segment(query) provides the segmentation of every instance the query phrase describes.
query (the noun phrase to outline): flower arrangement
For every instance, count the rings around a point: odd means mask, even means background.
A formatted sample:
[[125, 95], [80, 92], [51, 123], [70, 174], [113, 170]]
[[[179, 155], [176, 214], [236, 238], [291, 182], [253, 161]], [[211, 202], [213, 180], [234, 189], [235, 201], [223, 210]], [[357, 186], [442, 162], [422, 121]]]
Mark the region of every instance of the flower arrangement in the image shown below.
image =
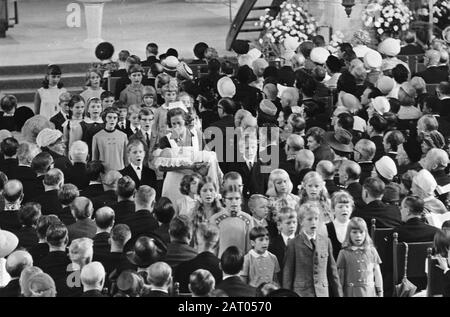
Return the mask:
[[314, 17], [309, 14], [307, 10], [302, 7], [297, 1], [291, 0], [284, 2], [280, 7], [280, 13], [275, 17], [269, 15], [267, 10], [266, 15], [261, 17], [259, 24], [265, 29], [264, 36], [269, 39], [272, 43], [281, 44], [288, 35], [298, 39], [300, 43], [308, 39], [313, 36], [316, 35], [317, 23]]
[[413, 20], [413, 15], [408, 6], [404, 4], [402, 0], [373, 0], [362, 13], [362, 18], [365, 27], [373, 29], [378, 37], [385, 33], [389, 34], [391, 36], [398, 36], [401, 32], [408, 31], [410, 22]]
[[331, 39], [327, 48], [333, 54], [337, 52], [339, 45], [343, 43], [344, 41], [344, 34], [340, 31], [336, 31], [336, 32], [332, 34]]
[[[450, 25], [450, 1], [446, 0], [435, 0], [435, 3], [433, 5], [433, 22], [438, 28], [443, 29]], [[420, 20], [427, 22], [429, 22], [429, 6], [423, 6], [422, 8], [418, 9], [417, 13]]]

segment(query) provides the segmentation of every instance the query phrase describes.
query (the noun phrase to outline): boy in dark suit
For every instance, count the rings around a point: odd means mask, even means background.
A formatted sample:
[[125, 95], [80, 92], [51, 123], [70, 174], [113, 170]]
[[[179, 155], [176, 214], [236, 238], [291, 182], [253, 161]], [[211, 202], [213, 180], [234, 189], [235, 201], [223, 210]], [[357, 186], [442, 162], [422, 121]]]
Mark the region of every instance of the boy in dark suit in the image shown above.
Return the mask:
[[152, 110], [148, 108], [143, 108], [145, 109], [140, 110], [138, 114], [139, 123], [140, 125], [140, 129], [132, 135], [129, 139], [130, 143], [133, 140], [140, 140], [144, 146], [145, 155], [144, 164], [146, 167], [152, 159], [152, 154], [155, 149], [157, 140], [157, 135], [152, 133], [152, 129], [154, 118], [154, 114]]
[[318, 207], [309, 203], [301, 205], [298, 212], [301, 226], [301, 233], [293, 240], [289, 241], [286, 252], [283, 274], [283, 287], [294, 291], [302, 297], [329, 297], [330, 295], [334, 297], [342, 297], [342, 290], [337, 269], [336, 263], [333, 256], [331, 242], [327, 237], [318, 233], [320, 211]]
[[129, 138], [132, 134], [133, 136], [133, 131], [132, 131], [130, 126], [131, 124], [129, 120], [127, 119], [128, 117], [128, 106], [123, 102], [119, 100], [115, 102], [114, 101], [113, 107], [117, 107], [119, 110], [119, 116], [118, 120], [117, 127], [118, 130], [124, 132]]
[[230, 297], [256, 297], [256, 288], [250, 286], [243, 281], [240, 276], [240, 273], [242, 270], [244, 262], [244, 257], [242, 253], [238, 248], [234, 246], [230, 246], [224, 251], [222, 255], [220, 264], [224, 274], [223, 277], [223, 281], [217, 285], [216, 289], [222, 290]]
[[145, 148], [141, 140], [137, 139], [131, 139], [127, 147], [128, 156], [130, 163], [126, 168], [119, 172], [124, 176], [128, 176], [135, 182], [136, 188], [142, 185], [148, 185], [152, 187], [152, 188], [156, 188], [156, 176], [155, 172], [145, 165], [146, 162], [145, 157], [146, 155]]
[[64, 92], [66, 93], [62, 93], [59, 97], [59, 101], [60, 111], [50, 119], [50, 122], [52, 122], [57, 130], [63, 131], [62, 125], [68, 120], [69, 116], [69, 109], [68, 104], [71, 98], [71, 94], [68, 92]]

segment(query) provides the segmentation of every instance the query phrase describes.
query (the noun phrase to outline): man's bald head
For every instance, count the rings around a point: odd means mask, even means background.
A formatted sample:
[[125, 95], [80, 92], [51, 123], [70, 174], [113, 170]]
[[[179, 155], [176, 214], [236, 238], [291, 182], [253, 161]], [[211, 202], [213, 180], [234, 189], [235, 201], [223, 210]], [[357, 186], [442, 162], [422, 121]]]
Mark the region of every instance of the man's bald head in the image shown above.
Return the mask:
[[346, 185], [347, 182], [351, 181], [355, 181], [359, 179], [360, 177], [361, 172], [361, 168], [359, 164], [351, 160], [346, 160], [344, 161], [343, 161], [339, 169], [339, 181], [341, 185]]
[[334, 164], [330, 161], [326, 160], [322, 160], [317, 164], [316, 171], [321, 175], [324, 180], [333, 179], [333, 178], [335, 174], [335, 168]]
[[71, 206], [71, 210], [74, 217], [78, 220], [82, 220], [91, 217], [93, 213], [93, 207], [92, 203], [88, 198], [84, 197], [76, 197], [72, 203]]
[[315, 158], [314, 159], [314, 154], [311, 150], [305, 149], [303, 149], [298, 152], [296, 156], [295, 163], [295, 167], [296, 171], [300, 171], [304, 169], [311, 168], [313, 166]]
[[113, 209], [109, 207], [103, 207], [99, 209], [98, 209], [95, 214], [95, 220], [97, 227], [103, 230], [105, 230], [113, 227], [114, 225], [115, 217], [115, 213]]
[[110, 190], [116, 190], [117, 188], [118, 180], [123, 177], [122, 176], [119, 172], [114, 170], [111, 170], [107, 172], [103, 178], [103, 184], [105, 191]]
[[8, 273], [12, 278], [16, 278], [20, 277], [21, 273], [26, 267], [30, 267], [33, 266], [33, 259], [29, 252], [23, 251], [15, 251], [8, 256], [6, 263], [6, 269]]
[[50, 188], [56, 188], [54, 187], [60, 188], [64, 182], [64, 175], [60, 169], [54, 168], [48, 171], [44, 177], [43, 185]]
[[82, 268], [80, 277], [85, 291], [91, 289], [97, 289], [101, 290], [103, 287], [105, 279], [105, 270], [103, 266], [100, 262], [91, 262]]
[[439, 64], [441, 56], [439, 51], [435, 50], [429, 50], [425, 53], [425, 57], [428, 58], [427, 66], [435, 66]]
[[21, 182], [17, 180], [10, 180], [4, 185], [3, 190], [3, 195], [6, 201], [6, 202], [11, 203], [11, 204], [20, 202], [23, 198], [23, 186]]

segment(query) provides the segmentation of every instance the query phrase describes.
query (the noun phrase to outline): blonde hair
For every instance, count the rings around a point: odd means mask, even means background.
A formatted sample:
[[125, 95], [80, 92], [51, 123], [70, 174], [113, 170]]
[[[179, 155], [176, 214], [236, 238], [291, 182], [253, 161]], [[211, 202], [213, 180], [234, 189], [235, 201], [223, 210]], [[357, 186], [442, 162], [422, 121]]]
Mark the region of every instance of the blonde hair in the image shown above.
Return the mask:
[[91, 74], [92, 73], [93, 73], [97, 74], [100, 78], [100, 85], [101, 87], [102, 74], [99, 69], [95, 68], [89, 68], [86, 74], [86, 82], [85, 86], [88, 87], [90, 87], [92, 84], [90, 80]]
[[353, 244], [350, 237], [350, 234], [352, 230], [361, 230], [359, 231], [365, 232], [365, 239], [363, 243], [363, 248], [368, 249], [373, 245], [372, 241], [368, 232], [366, 221], [359, 217], [355, 217], [350, 220], [350, 221], [348, 225], [345, 239], [342, 245], [342, 248], [348, 248], [353, 246]]
[[317, 203], [322, 210], [324, 218], [329, 218], [329, 221], [333, 219], [331, 211], [331, 203], [329, 197], [328, 192], [325, 186], [325, 183], [323, 179], [320, 174], [314, 171], [311, 171], [304, 176], [301, 189], [299, 193], [299, 199], [300, 197], [299, 206], [310, 201], [306, 191], [306, 184], [315, 180], [324, 184], [319, 194], [319, 199]]
[[[103, 111], [103, 107], [102, 104], [101, 99], [96, 97], [91, 97], [93, 98], [89, 98], [86, 104], [85, 111], [85, 116], [90, 117], [89, 109], [92, 103], [96, 101], [100, 104], [102, 110], [100, 111]], [[100, 116], [101, 118], [101, 113]]]
[[346, 191], [342, 190], [334, 193], [333, 194], [331, 198], [331, 208], [334, 212], [336, 205], [341, 203], [343, 204], [347, 204], [347, 203], [351, 205], [353, 210], [355, 205], [353, 197]]
[[268, 188], [266, 194], [267, 196], [272, 197], [277, 197], [278, 195], [276, 188], [275, 183], [278, 180], [283, 179], [287, 180], [288, 189], [288, 193], [292, 193], [293, 185], [290, 179], [289, 175], [285, 170], [281, 169], [274, 169], [270, 174], [268, 182]]
[[306, 203], [298, 206], [297, 211], [298, 218], [300, 222], [301, 223], [305, 217], [309, 214], [314, 214], [318, 216], [321, 214], [320, 207], [315, 204], [311, 203]]

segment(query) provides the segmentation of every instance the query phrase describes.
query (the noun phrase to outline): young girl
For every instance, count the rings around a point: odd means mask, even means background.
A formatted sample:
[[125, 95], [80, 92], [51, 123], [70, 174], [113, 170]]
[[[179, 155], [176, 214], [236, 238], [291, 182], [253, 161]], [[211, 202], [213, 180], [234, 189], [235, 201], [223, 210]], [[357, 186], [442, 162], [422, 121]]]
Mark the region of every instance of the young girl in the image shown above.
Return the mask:
[[[301, 205], [307, 202], [315, 204], [319, 207], [321, 211], [320, 218], [320, 223], [325, 224], [332, 221], [333, 217], [331, 213], [331, 205], [327, 190], [326, 191], [325, 183], [322, 177], [317, 172], [313, 171], [308, 173], [304, 176], [300, 192], [299, 193], [300, 200], [298, 205]], [[325, 232], [320, 232], [326, 235], [326, 229]]]
[[193, 225], [194, 231], [193, 235], [194, 239], [194, 246], [198, 245], [196, 239], [196, 233], [199, 227], [203, 223], [207, 223], [210, 218], [214, 215], [224, 210], [219, 198], [218, 190], [214, 182], [210, 177], [207, 176], [200, 179], [197, 188], [197, 192], [199, 199], [196, 203], [194, 207], [191, 211], [191, 218], [193, 221]]
[[194, 102], [192, 96], [185, 92], [181, 92], [178, 97], [178, 100], [181, 101], [188, 110], [191, 117], [193, 119], [191, 123], [191, 128], [195, 128], [199, 130], [202, 130], [202, 123], [199, 118], [193, 104]]
[[345, 297], [383, 297], [383, 282], [380, 267], [381, 260], [376, 250], [368, 233], [366, 222], [362, 218], [356, 217], [349, 222], [346, 236], [342, 249], [339, 254], [337, 262], [337, 266], [343, 291]]
[[61, 68], [57, 65], [49, 65], [41, 88], [38, 89], [35, 95], [34, 99], [35, 113], [43, 116], [49, 119], [59, 112], [59, 98], [60, 94], [67, 92], [62, 83], [60, 82], [61, 78]]
[[295, 209], [300, 200], [299, 198], [291, 193], [293, 186], [288, 173], [282, 169], [277, 169], [272, 171], [269, 177], [268, 184], [268, 189], [266, 194], [269, 198], [270, 203], [275, 213], [281, 209], [283, 201], [287, 202], [287, 206], [293, 209]]
[[96, 69], [93, 68], [89, 69], [86, 75], [86, 85], [87, 89], [85, 90], [80, 94], [86, 101], [92, 98], [99, 98], [100, 100], [101, 95], [104, 91], [101, 87], [101, 77], [102, 75], [99, 69]]
[[180, 191], [182, 195], [183, 193], [183, 198], [177, 200], [175, 204], [175, 209], [176, 215], [187, 215], [191, 219], [193, 219], [193, 209], [196, 205], [197, 199], [198, 186], [201, 179], [201, 175], [194, 173], [195, 174], [186, 175], [182, 178], [180, 186]]
[[165, 102], [164, 104], [155, 111], [155, 115], [153, 129], [152, 133], [160, 138], [164, 137], [168, 133], [167, 114], [169, 110], [169, 105], [177, 100], [178, 94], [178, 83], [174, 80], [172, 80], [162, 88], [162, 92]]
[[63, 125], [63, 131], [64, 137], [67, 143], [67, 149], [70, 149], [72, 143], [76, 141], [81, 140], [83, 135], [83, 131], [81, 125], [81, 123], [83, 120], [85, 112], [85, 102], [83, 98], [78, 95], [74, 95], [71, 99], [68, 104], [69, 110], [69, 119]]
[[146, 107], [150, 109], [154, 112], [158, 109], [157, 97], [157, 93], [155, 88], [150, 86], [145, 86], [143, 90], [143, 98], [142, 103], [143, 101], [142, 107]]
[[335, 219], [333, 221], [326, 224], [328, 235], [333, 247], [333, 255], [335, 259], [337, 259], [346, 235], [348, 225], [350, 221], [350, 217], [354, 208], [354, 201], [352, 197], [348, 192], [344, 191], [339, 191], [334, 193], [331, 199], [331, 207], [332, 211], [335, 215]]
[[82, 141], [86, 142], [88, 146], [90, 155], [92, 151], [92, 142], [93, 136], [104, 128], [104, 124], [101, 117], [102, 109], [101, 99], [95, 97], [88, 100], [86, 110], [85, 116], [84, 120], [80, 123], [82, 130]]

